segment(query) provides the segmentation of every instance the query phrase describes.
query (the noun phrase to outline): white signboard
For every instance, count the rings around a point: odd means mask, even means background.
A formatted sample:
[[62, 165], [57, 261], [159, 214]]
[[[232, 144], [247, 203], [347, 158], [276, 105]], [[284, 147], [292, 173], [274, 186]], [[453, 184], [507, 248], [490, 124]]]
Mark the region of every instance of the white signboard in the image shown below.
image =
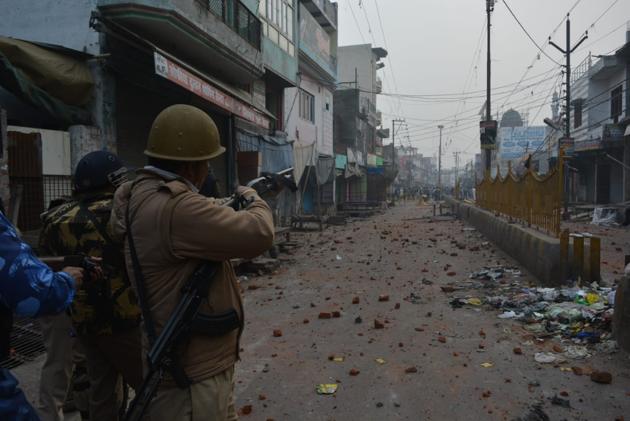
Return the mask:
[[531, 126], [528, 127], [500, 128], [498, 132], [499, 148], [499, 158], [505, 161], [518, 159], [529, 153], [533, 153], [538, 150], [543, 148], [543, 144], [546, 137], [547, 128], [544, 126]]

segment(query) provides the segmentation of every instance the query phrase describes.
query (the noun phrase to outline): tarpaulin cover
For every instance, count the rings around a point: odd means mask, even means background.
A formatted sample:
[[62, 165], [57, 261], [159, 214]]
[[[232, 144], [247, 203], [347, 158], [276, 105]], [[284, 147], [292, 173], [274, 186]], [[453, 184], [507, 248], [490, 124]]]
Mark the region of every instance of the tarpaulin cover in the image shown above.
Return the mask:
[[84, 60], [65, 52], [62, 48], [54, 49], [11, 38], [0, 37], [0, 84], [18, 97], [46, 111], [51, 115], [69, 123], [89, 122], [90, 114], [84, 109], [80, 107], [90, 102], [94, 83], [89, 69]]
[[335, 159], [332, 157], [324, 157], [320, 156], [318, 159], [316, 169], [318, 184], [323, 185], [333, 180], [334, 176]]
[[266, 172], [278, 172], [293, 166], [294, 161], [293, 159], [292, 146], [286, 139], [279, 137], [260, 135], [246, 131], [239, 128], [236, 131], [236, 136], [238, 143], [239, 151], [248, 152], [261, 152], [262, 160], [262, 166], [261, 171]]
[[375, 175], [379, 175], [384, 174], [384, 167], [380, 166], [382, 167], [368, 167], [367, 169], [367, 173], [370, 174]]
[[344, 170], [347, 164], [347, 157], [348, 156], [344, 155], [337, 154], [335, 157], [336, 161], [335, 165], [336, 169]]
[[293, 144], [294, 165], [294, 172], [295, 180], [298, 181], [300, 180], [307, 166], [314, 166], [316, 162], [315, 150], [316, 146], [315, 142], [308, 144], [302, 144], [297, 142]]
[[350, 163], [346, 166], [345, 177], [345, 178], [358, 177], [360, 177], [359, 178], [363, 176], [363, 173], [360, 167], [355, 163], [356, 164], [350, 164]]

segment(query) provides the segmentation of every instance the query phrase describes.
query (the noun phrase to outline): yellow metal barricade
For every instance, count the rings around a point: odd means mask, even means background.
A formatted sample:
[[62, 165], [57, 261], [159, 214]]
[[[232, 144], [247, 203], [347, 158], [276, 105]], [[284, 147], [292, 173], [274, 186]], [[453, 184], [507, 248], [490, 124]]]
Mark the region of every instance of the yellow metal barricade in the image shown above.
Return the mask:
[[492, 211], [525, 224], [539, 228], [559, 238], [562, 207], [562, 164], [559, 169], [555, 169], [544, 176], [540, 176], [531, 169], [520, 178], [513, 173], [511, 166], [509, 166], [507, 175], [503, 178], [498, 168], [497, 175], [494, 179], [488, 173], [477, 187], [476, 191], [477, 197], [477, 205], [484, 209]]

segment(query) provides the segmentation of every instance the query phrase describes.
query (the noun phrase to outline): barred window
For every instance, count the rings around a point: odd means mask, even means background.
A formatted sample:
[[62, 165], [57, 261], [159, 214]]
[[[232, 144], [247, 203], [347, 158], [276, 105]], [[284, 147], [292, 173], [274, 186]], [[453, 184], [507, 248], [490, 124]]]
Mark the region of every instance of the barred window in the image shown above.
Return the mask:
[[621, 85], [611, 91], [611, 118], [617, 122], [618, 117], [622, 115], [622, 107], [623, 109], [622, 100], [622, 94], [623, 90]]
[[578, 128], [582, 125], [583, 115], [583, 101], [582, 99], [578, 99], [574, 101], [574, 128]]
[[304, 90], [300, 89], [299, 96], [300, 96], [299, 109], [299, 114], [302, 119], [309, 121], [313, 123], [315, 122], [314, 97], [314, 96]]

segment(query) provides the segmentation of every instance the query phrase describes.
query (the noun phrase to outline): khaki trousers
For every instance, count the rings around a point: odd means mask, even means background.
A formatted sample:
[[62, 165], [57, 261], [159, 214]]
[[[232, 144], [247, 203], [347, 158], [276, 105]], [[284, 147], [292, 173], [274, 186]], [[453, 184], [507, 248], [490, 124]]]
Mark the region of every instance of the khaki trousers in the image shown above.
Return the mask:
[[114, 421], [119, 419], [119, 411], [122, 399], [122, 380], [124, 379], [133, 389], [138, 390], [142, 382], [142, 360], [139, 328], [108, 335], [89, 335], [81, 336], [79, 340], [83, 345], [86, 353], [88, 373], [91, 385], [89, 396], [90, 421]]
[[[64, 421], [63, 406], [69, 392], [73, 394], [74, 402], [78, 410], [87, 412], [88, 408], [87, 394], [89, 385], [85, 371], [85, 358], [83, 350], [75, 337], [71, 335], [72, 330], [72, 323], [70, 318], [67, 314], [63, 313], [58, 315], [41, 318], [40, 323], [42, 328], [43, 340], [47, 355], [41, 371], [39, 397], [38, 413], [42, 421]], [[70, 390], [74, 365], [81, 365], [84, 374], [73, 380], [82, 384], [75, 384], [75, 390]]]
[[160, 389], [150, 405], [150, 421], [234, 421], [239, 420], [235, 410], [234, 395], [234, 367], [231, 368], [213, 377], [193, 385], [186, 389], [174, 388], [164, 388]]

